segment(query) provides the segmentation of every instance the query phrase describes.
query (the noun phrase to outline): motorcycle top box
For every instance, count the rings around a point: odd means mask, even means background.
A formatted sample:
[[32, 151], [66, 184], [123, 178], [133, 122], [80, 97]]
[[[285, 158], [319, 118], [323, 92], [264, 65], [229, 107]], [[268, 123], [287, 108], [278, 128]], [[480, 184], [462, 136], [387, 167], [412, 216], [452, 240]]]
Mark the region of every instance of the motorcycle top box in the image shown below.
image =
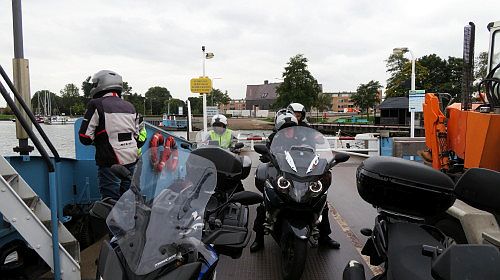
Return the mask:
[[223, 189], [227, 189], [231, 188], [249, 175], [251, 167], [251, 160], [246, 156], [237, 156], [227, 150], [222, 149], [217, 146], [202, 146], [197, 149], [192, 151], [192, 153], [198, 155], [211, 161], [215, 164], [217, 171], [217, 175], [218, 187], [222, 187]]
[[385, 210], [418, 217], [430, 217], [443, 212], [453, 205], [455, 200], [454, 191], [454, 183], [448, 176], [432, 168], [422, 164], [398, 158], [390, 157], [373, 157], [366, 160], [358, 167], [356, 176], [358, 192], [363, 199], [375, 207]]

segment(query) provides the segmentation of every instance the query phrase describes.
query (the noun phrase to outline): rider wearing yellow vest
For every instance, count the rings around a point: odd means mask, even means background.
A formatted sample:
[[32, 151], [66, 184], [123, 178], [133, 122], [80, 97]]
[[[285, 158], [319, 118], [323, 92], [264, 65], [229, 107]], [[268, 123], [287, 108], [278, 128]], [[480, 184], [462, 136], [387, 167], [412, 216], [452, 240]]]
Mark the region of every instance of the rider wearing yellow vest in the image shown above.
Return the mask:
[[209, 131], [209, 135], [210, 141], [217, 141], [220, 147], [225, 148], [230, 148], [232, 145], [234, 137], [232, 132], [233, 131], [227, 128], [227, 119], [223, 114], [219, 114], [212, 117], [211, 124], [213, 129]]

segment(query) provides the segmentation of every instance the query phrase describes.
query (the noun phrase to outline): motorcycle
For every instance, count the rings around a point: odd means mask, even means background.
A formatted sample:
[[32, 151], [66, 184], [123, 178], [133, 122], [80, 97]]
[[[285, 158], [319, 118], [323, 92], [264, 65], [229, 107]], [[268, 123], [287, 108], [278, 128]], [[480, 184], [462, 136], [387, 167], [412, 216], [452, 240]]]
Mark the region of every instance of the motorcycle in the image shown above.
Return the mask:
[[256, 186], [264, 195], [264, 204], [266, 211], [266, 217], [264, 225], [266, 234], [271, 234], [281, 248], [282, 254], [282, 273], [284, 279], [300, 279], [304, 269], [307, 254], [308, 240], [314, 246], [318, 244], [319, 232], [317, 226], [321, 221], [321, 213], [327, 202], [327, 192], [331, 183], [331, 169], [336, 165], [349, 159], [348, 154], [338, 153], [333, 155], [327, 139], [319, 132], [311, 128], [295, 126], [283, 129], [276, 133], [269, 149], [264, 145], [255, 145], [254, 148], [257, 153], [261, 154], [263, 163], [257, 168], [255, 180]]
[[[206, 213], [209, 227], [205, 230], [204, 241], [213, 245], [217, 252], [235, 258], [239, 258], [243, 250], [247, 245], [251, 237], [251, 231], [248, 230], [248, 225], [249, 209], [247, 205], [235, 204], [228, 204], [228, 200], [233, 196], [245, 190], [241, 181], [248, 177], [251, 169], [251, 159], [247, 156], [241, 156], [232, 152], [243, 147], [243, 143], [238, 143], [231, 149], [225, 149], [220, 147], [215, 143], [210, 143], [198, 144], [196, 145], [184, 143], [180, 146], [189, 149], [193, 155], [197, 155], [209, 160], [215, 165], [217, 172], [217, 186], [213, 195], [208, 202]], [[253, 194], [261, 198], [257, 203], [262, 202], [262, 197], [258, 194]]]
[[116, 165], [111, 168], [119, 178], [131, 178], [132, 182], [130, 189], [124, 193], [116, 203], [107, 217], [106, 222], [113, 237], [110, 242], [103, 241], [99, 257], [96, 279], [160, 279], [164, 280], [175, 279], [215, 279], [215, 271], [219, 254], [213, 244], [224, 239], [226, 225], [222, 222], [213, 228], [210, 221], [214, 214], [223, 216], [228, 208], [259, 203], [263, 197], [255, 193], [243, 192], [232, 194], [223, 205], [218, 205], [218, 213], [209, 210], [209, 203], [217, 189], [217, 170], [214, 164], [207, 159], [183, 149], [178, 149], [177, 157], [168, 159], [166, 163], [168, 167], [158, 172], [150, 160], [151, 150], [147, 150], [137, 165], [133, 177], [124, 166]]
[[[500, 254], [497, 248], [491, 245], [457, 244], [437, 228], [429, 224], [427, 220], [446, 211], [454, 203], [457, 198], [476, 208], [494, 213], [500, 213], [500, 191], [499, 187], [500, 177], [499, 172], [478, 168], [472, 168], [465, 172], [456, 184], [445, 174], [422, 164], [397, 158], [383, 157], [375, 157], [365, 160], [358, 168], [356, 177], [358, 192], [363, 199], [377, 208], [378, 213], [373, 229], [362, 229], [360, 233], [369, 237], [361, 253], [370, 257], [370, 265], [383, 265], [385, 271], [371, 279], [407, 279], [411, 280], [432, 279], [454, 280], [469, 279], [500, 279]], [[364, 267], [359, 263], [352, 260], [344, 269], [343, 280], [360, 280], [365, 279]]]

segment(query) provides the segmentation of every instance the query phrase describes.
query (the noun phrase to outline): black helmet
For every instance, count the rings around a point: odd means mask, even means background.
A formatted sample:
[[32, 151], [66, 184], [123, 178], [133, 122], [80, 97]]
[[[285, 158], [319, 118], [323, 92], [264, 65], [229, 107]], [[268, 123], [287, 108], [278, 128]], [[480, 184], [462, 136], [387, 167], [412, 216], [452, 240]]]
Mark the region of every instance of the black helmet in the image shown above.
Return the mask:
[[304, 105], [303, 105], [299, 103], [291, 103], [288, 107], [287, 109], [294, 112], [295, 113], [301, 113], [301, 116], [299, 120], [297, 121], [301, 122], [304, 121], [304, 120], [306, 116], [306, 111]]
[[105, 93], [110, 92], [117, 92], [121, 97], [121, 93], [123, 89], [123, 84], [122, 77], [114, 71], [106, 70], [102, 70], [93, 75], [91, 80], [92, 84], [92, 88], [90, 92], [92, 98], [97, 98], [102, 97]]

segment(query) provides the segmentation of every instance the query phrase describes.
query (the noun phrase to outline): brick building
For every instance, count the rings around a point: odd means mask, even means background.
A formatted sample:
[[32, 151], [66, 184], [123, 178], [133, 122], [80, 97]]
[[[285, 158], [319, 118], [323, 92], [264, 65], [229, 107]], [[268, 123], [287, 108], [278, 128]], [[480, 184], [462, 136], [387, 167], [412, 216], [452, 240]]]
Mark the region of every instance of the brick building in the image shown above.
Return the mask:
[[246, 105], [245, 99], [237, 99], [235, 100], [230, 100], [228, 104], [223, 104], [219, 105], [219, 111], [224, 112], [227, 110], [244, 110], [246, 109], [245, 105]]

